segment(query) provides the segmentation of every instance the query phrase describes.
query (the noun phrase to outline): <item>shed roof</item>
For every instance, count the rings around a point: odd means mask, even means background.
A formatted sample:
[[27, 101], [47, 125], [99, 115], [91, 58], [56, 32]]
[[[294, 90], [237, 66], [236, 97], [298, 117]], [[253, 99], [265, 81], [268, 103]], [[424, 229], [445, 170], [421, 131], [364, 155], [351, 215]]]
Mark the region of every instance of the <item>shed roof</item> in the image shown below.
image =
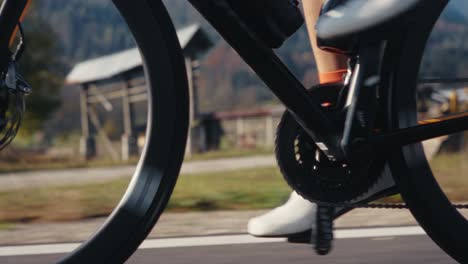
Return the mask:
[[[127, 50], [89, 60], [76, 64], [66, 78], [66, 82], [70, 84], [88, 83], [111, 78], [136, 68], [142, 66], [142, 60], [138, 48], [132, 48]], [[190, 46], [195, 45], [200, 47], [198, 49], [206, 50], [213, 45], [204, 32], [203, 33], [199, 24], [193, 24], [177, 31], [180, 44], [183, 50], [189, 49], [192, 51], [197, 49]], [[199, 41], [194, 41], [196, 37]]]

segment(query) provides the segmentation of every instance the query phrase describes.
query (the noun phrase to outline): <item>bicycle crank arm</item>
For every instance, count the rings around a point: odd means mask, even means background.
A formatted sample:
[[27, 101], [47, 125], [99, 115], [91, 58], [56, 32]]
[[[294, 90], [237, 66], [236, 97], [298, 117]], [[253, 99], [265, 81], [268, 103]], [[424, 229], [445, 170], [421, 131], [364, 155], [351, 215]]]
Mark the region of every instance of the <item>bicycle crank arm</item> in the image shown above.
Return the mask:
[[370, 138], [370, 139], [367, 143], [374, 149], [382, 149], [382, 147], [399, 147], [447, 135], [468, 130], [468, 112], [464, 112], [457, 114], [451, 115], [444, 117], [426, 120], [419, 122], [419, 125], [376, 135]]

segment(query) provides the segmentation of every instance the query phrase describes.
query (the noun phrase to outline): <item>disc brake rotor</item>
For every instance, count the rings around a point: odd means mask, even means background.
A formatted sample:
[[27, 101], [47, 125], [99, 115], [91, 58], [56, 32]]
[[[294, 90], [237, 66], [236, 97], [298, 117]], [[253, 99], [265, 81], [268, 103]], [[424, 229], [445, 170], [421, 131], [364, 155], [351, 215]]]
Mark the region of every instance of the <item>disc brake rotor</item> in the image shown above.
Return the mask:
[[31, 92], [31, 88], [16, 70], [16, 64], [12, 61], [7, 71], [8, 72], [0, 73], [0, 150], [2, 150], [10, 144], [18, 133], [25, 111], [25, 96]]

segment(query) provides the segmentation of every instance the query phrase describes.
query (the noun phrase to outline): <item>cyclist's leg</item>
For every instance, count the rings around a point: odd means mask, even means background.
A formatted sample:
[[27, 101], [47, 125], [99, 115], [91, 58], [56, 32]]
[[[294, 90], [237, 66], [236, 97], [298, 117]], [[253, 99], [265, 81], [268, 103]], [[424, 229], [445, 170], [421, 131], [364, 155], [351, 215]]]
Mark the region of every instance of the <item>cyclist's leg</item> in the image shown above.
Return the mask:
[[[306, 200], [293, 191], [288, 201], [284, 204], [263, 215], [254, 218], [249, 221], [248, 228], [249, 233], [256, 236], [289, 236], [305, 232], [310, 229], [315, 217], [316, 205]], [[337, 83], [341, 82], [347, 67], [347, 57], [341, 55], [328, 52], [319, 49], [316, 44], [315, 24], [318, 18], [322, 4], [322, 0], [309, 0], [303, 2], [304, 11], [311, 44], [313, 50], [320, 82], [321, 84], [328, 83]]]
[[346, 72], [347, 64], [347, 57], [342, 55], [337, 54], [328, 52], [322, 50], [317, 47], [316, 38], [316, 32], [315, 25], [318, 18], [323, 1], [317, 0], [310, 0], [306, 1], [303, 1], [304, 14], [312, 48], [313, 50], [319, 76], [320, 83], [326, 83], [341, 82], [343, 73]]
[[[251, 219], [248, 226], [248, 232], [253, 235], [260, 236], [288, 236], [305, 232], [313, 226], [316, 209], [315, 204], [304, 199], [294, 192], [293, 192], [288, 201], [284, 204], [261, 216]], [[347, 71], [347, 57], [343, 55], [332, 53], [319, 49], [316, 43], [316, 30], [315, 25], [319, 15], [322, 4], [320, 0], [303, 1], [304, 12], [308, 31], [317, 67], [319, 78], [321, 84], [330, 83], [338, 83], [342, 81], [343, 74]], [[394, 185], [393, 181], [388, 173], [380, 183], [374, 188], [373, 193], [383, 190]], [[441, 144], [439, 143], [432, 146], [433, 150], [425, 146], [428, 152], [435, 152]], [[298, 211], [298, 208], [303, 208]]]

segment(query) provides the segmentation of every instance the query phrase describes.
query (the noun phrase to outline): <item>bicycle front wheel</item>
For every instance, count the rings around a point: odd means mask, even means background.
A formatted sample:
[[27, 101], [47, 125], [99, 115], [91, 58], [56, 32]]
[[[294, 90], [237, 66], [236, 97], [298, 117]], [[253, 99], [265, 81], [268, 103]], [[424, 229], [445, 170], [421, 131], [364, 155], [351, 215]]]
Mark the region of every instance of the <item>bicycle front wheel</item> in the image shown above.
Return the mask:
[[148, 97], [148, 113], [146, 137], [146, 143], [138, 165], [131, 182], [123, 198], [106, 222], [96, 234], [61, 262], [66, 263], [122, 263], [129, 258], [152, 229], [166, 205], [176, 182], [184, 155], [188, 128], [188, 87], [184, 61], [176, 33], [166, 9], [161, 1], [134, 0], [136, 1], [114, 0], [115, 5], [128, 25], [140, 50], [143, 59]]
[[[437, 169], [433, 162], [429, 162], [422, 144], [414, 144], [402, 148], [392, 154], [389, 163], [402, 195], [414, 216], [427, 233], [442, 249], [459, 262], [468, 263], [468, 220], [452, 204], [454, 198], [444, 187], [443, 182], [450, 176], [437, 176]], [[418, 98], [418, 82], [421, 77], [420, 73], [423, 69], [421, 63], [425, 54], [426, 45], [429, 41], [435, 24], [449, 1], [426, 1], [417, 12], [416, 18], [405, 30], [400, 32], [389, 41], [384, 60], [383, 78], [384, 90], [388, 99], [389, 124], [395, 129], [417, 125], [422, 118], [418, 110], [421, 106], [421, 102]], [[459, 170], [456, 174], [464, 173]]]

